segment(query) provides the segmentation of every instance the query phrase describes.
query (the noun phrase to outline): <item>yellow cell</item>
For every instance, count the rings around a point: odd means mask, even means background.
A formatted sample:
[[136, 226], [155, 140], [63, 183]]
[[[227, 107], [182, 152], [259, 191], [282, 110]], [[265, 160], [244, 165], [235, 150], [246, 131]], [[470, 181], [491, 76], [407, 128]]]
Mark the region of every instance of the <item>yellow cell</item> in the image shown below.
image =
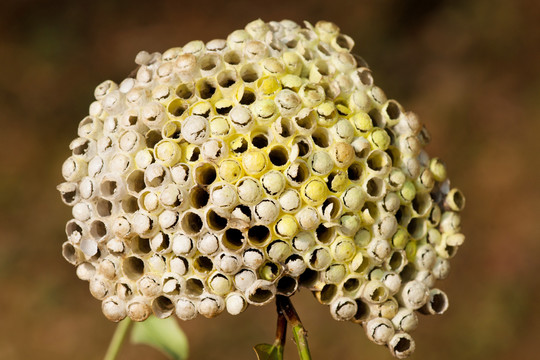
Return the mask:
[[417, 244], [415, 240], [408, 242], [405, 248], [406, 253], [408, 261], [412, 263], [413, 261], [414, 263], [417, 249]]
[[242, 158], [243, 167], [247, 174], [252, 175], [258, 175], [262, 174], [265, 170], [267, 166], [268, 162], [267, 155], [263, 151], [259, 150], [250, 150], [243, 155]]
[[351, 117], [351, 120], [356, 129], [361, 132], [366, 132], [372, 129], [373, 125], [371, 117], [365, 112], [358, 112]]
[[349, 238], [341, 236], [335, 240], [332, 247], [333, 254], [334, 260], [341, 262], [346, 262], [351, 260], [355, 256], [356, 252], [356, 247], [353, 241]]
[[336, 108], [340, 113], [345, 115], [349, 115], [351, 111], [348, 107], [342, 104], [338, 104], [336, 107]]
[[231, 159], [226, 160], [222, 161], [219, 167], [218, 173], [221, 178], [225, 181], [230, 182], [228, 183], [233, 183], [239, 179], [242, 175], [242, 168], [237, 160]]
[[156, 159], [161, 162], [165, 166], [172, 166], [176, 164], [180, 160], [182, 153], [181, 149], [178, 144], [170, 140], [161, 140], [155, 147], [155, 151]]
[[409, 236], [407, 231], [406, 230], [402, 228], [398, 228], [398, 229], [392, 238], [392, 243], [394, 248], [400, 249], [404, 249], [407, 244], [409, 240]]
[[321, 179], [317, 178], [312, 178], [305, 183], [302, 187], [301, 193], [305, 201], [310, 205], [316, 206], [322, 204], [326, 199], [328, 195], [328, 190], [326, 184]]
[[390, 138], [388, 134], [385, 130], [381, 129], [375, 129], [369, 136], [368, 138], [373, 145], [377, 148], [383, 151], [387, 149], [391, 142]]
[[433, 178], [437, 181], [441, 182], [445, 180], [447, 176], [446, 169], [446, 168], [443, 162], [437, 158], [433, 158], [430, 162], [429, 168], [433, 174]]
[[411, 201], [415, 198], [416, 194], [416, 189], [414, 184], [410, 181], [406, 181], [400, 191], [400, 194], [405, 201], [409, 202]]
[[259, 80], [257, 84], [260, 91], [265, 95], [270, 95], [275, 93], [282, 89], [280, 83], [276, 77], [272, 76], [268, 76], [260, 79]]
[[285, 215], [277, 221], [275, 229], [277, 234], [281, 237], [289, 239], [295, 236], [298, 231], [298, 225], [295, 219], [292, 215]]
[[225, 136], [229, 134], [230, 130], [230, 125], [227, 119], [221, 116], [218, 116], [211, 119], [210, 123], [209, 123], [212, 135], [217, 136]]
[[303, 80], [299, 77], [295, 75], [289, 74], [287, 74], [281, 78], [281, 82], [283, 86], [294, 90], [298, 90], [302, 85], [303, 84]]

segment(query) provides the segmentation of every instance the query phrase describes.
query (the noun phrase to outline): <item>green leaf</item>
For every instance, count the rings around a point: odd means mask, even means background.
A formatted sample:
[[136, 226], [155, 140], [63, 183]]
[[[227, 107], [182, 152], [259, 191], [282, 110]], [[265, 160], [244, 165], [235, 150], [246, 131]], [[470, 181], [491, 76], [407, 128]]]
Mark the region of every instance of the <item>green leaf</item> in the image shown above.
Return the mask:
[[154, 315], [142, 322], [138, 322], [134, 324], [131, 334], [131, 342], [135, 344], [144, 344], [156, 348], [175, 360], [183, 360], [188, 358], [188, 340], [176, 321], [172, 318], [162, 319], [158, 319]]
[[283, 348], [281, 345], [259, 344], [254, 347], [258, 360], [283, 360]]

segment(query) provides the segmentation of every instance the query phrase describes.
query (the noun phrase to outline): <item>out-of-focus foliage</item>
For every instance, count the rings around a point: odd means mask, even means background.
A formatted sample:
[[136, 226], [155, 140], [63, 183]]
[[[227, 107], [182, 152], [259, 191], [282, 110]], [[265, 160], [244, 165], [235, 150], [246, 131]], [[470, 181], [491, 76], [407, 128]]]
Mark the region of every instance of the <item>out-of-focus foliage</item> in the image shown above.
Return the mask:
[[131, 331], [131, 342], [137, 344], [143, 344], [148, 345], [163, 352], [171, 358], [175, 360], [184, 360], [188, 358], [188, 341], [185, 335], [178, 325], [177, 320], [173, 317], [165, 319], [159, 319], [152, 316], [142, 322], [135, 322]]

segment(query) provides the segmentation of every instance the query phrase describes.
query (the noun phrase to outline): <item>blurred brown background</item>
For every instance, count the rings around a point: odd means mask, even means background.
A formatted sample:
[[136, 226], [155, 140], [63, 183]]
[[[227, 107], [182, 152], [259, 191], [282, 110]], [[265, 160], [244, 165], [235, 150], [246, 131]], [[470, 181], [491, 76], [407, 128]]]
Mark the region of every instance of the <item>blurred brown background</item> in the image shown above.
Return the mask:
[[[536, 359], [540, 329], [538, 303], [540, 292], [539, 167], [540, 95], [540, 2], [534, 0], [510, 1], [477, 0], [371, 1], [208, 1], [27, 1], [3, 1], [0, 7], [0, 118], [1, 124], [0, 187], [0, 359], [101, 359], [115, 326], [102, 316], [99, 303], [90, 296], [86, 283], [76, 279], [75, 268], [62, 259], [60, 247], [65, 238], [64, 224], [70, 217], [70, 209], [62, 204], [54, 186], [61, 181], [60, 166], [69, 153], [68, 145], [93, 98], [93, 88], [105, 79], [122, 80], [134, 67], [133, 59], [139, 50], [162, 51], [195, 39], [208, 40], [222, 37], [259, 17], [265, 20], [332, 20], [356, 40], [355, 52], [364, 57], [373, 68], [376, 83], [407, 109], [418, 112], [433, 136], [428, 151], [446, 161], [453, 184], [460, 187], [468, 198], [463, 222], [467, 241], [453, 261], [451, 277], [438, 285], [450, 295], [451, 308], [441, 317], [421, 317], [420, 327], [413, 335], [418, 345], [413, 359]], [[255, 343], [272, 341], [275, 323], [274, 306], [250, 309], [238, 317], [223, 315], [211, 320], [201, 318], [182, 324], [189, 338], [191, 359], [256, 359], [251, 348]], [[314, 359], [391, 359], [388, 350], [369, 342], [360, 326], [332, 321], [327, 308], [319, 305], [305, 290], [293, 298], [307, 329]], [[163, 359], [161, 355], [143, 346], [126, 346], [120, 359]], [[287, 359], [297, 359], [292, 341], [288, 342]]]

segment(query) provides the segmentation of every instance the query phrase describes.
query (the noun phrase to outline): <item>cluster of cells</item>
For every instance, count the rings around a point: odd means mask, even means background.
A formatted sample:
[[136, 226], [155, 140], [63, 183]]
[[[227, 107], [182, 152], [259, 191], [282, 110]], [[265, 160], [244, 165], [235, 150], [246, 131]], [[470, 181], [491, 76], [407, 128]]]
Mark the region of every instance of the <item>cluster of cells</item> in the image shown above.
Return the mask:
[[449, 185], [443, 163], [422, 151], [430, 137], [414, 114], [406, 111], [374, 85], [372, 75], [365, 62], [350, 53], [354, 42], [329, 21], [302, 27], [291, 21], [265, 23], [259, 19], [221, 39], [205, 42], [195, 41], [161, 54], [142, 52], [136, 56], [137, 71], [119, 84], [107, 80], [98, 86], [87, 117], [80, 122], [78, 136], [70, 145], [72, 153], [61, 169], [66, 182], [58, 185], [63, 201], [72, 207], [73, 219], [67, 222], [63, 256], [77, 267], [77, 276], [89, 282], [91, 295], [100, 300], [105, 317], [117, 322], [127, 316], [141, 322], [153, 313], [160, 319], [175, 314], [184, 321], [198, 316], [213, 317], [225, 310], [234, 316], [250, 305], [265, 305], [278, 295], [291, 296], [301, 287], [311, 290], [320, 303], [328, 305], [333, 318], [362, 324], [372, 342], [387, 345], [396, 357], [407, 357], [416, 347], [409, 333], [417, 327], [417, 312], [436, 315], [447, 310], [447, 296], [433, 284], [448, 275], [449, 261], [465, 238], [460, 232], [460, 211], [464, 205], [463, 194]]

